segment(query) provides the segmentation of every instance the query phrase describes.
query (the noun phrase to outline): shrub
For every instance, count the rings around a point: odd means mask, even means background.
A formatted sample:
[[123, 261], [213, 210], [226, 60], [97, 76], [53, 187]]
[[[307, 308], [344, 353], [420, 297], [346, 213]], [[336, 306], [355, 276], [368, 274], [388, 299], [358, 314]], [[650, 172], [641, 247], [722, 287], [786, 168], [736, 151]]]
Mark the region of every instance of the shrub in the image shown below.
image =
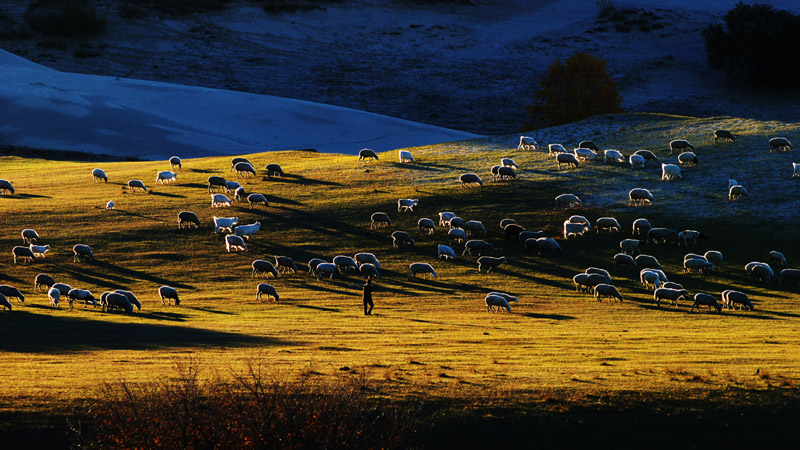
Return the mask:
[[725, 25], [717, 24], [709, 25], [703, 32], [709, 64], [714, 68], [721, 69], [756, 84], [769, 85], [776, 84], [785, 85], [792, 84], [800, 67], [800, 35], [797, 31], [800, 27], [800, 17], [784, 10], [776, 10], [773, 6], [765, 4], [746, 5], [740, 2], [723, 17]]
[[546, 126], [562, 125], [596, 115], [601, 114], [622, 112], [620, 95], [616, 84], [606, 72], [606, 63], [602, 59], [588, 54], [576, 53], [564, 62], [558, 59], [550, 66], [548, 73], [540, 79], [539, 88], [535, 93], [535, 103], [526, 107], [530, 119], [523, 129], [528, 130]]
[[27, 9], [24, 14], [25, 21], [35, 31], [48, 36], [71, 37], [77, 37], [94, 35], [104, 30], [106, 23], [105, 18], [99, 16], [92, 0], [35, 0]]

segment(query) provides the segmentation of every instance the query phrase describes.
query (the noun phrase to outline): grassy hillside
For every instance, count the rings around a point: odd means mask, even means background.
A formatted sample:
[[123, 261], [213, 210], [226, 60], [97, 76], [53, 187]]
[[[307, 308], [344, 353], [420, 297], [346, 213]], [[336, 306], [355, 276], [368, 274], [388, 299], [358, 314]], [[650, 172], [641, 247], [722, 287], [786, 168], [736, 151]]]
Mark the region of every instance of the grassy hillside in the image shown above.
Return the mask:
[[[680, 182], [660, 182], [660, 168], [641, 171], [599, 163], [558, 171], [545, 151], [516, 151], [516, 135], [411, 149], [418, 163], [398, 164], [395, 152], [380, 154], [381, 160], [364, 168], [352, 156], [291, 152], [246, 155], [259, 169], [259, 177], [239, 180], [248, 192], [266, 193], [271, 204], [266, 210], [237, 203], [228, 210], [212, 209], [204, 180], [212, 173], [234, 179], [228, 158], [185, 159], [175, 184], [153, 185], [157, 170], [170, 170], [166, 161], [91, 163], [0, 157], [0, 177], [15, 183], [16, 195], [0, 198], [3, 232], [0, 236], [0, 281], [23, 289], [27, 300], [0, 314], [0, 379], [5, 379], [0, 409], [19, 411], [92, 397], [101, 382], [124, 380], [141, 383], [173, 376], [175, 362], [195, 360], [211, 374], [227, 376], [253, 362], [293, 374], [300, 371], [324, 378], [354, 372], [385, 381], [394, 395], [488, 400], [487, 393], [536, 392], [617, 395], [632, 391], [686, 400], [734, 388], [757, 391], [773, 386], [795, 394], [800, 375], [797, 328], [800, 324], [800, 298], [797, 288], [755, 285], [743, 272], [747, 261], [766, 260], [769, 250], [781, 250], [794, 268], [800, 258], [796, 180], [790, 179], [793, 154], [768, 154], [767, 139], [780, 134], [797, 141], [797, 125], [726, 118], [702, 119], [653, 115], [603, 116], [574, 125], [543, 130], [534, 135], [540, 144], [559, 142], [570, 148], [585, 138], [627, 154], [646, 147], [668, 160], [668, 140], [685, 137], [695, 144], [701, 163]], [[678, 308], [657, 307], [632, 270], [615, 268], [611, 259], [637, 217], [647, 217], [654, 226], [701, 230], [711, 237], [696, 248], [646, 247], [659, 260], [670, 278], [692, 291], [718, 295], [724, 289], [743, 290], [754, 300], [756, 311], [691, 312], [685, 302]], [[466, 220], [482, 220], [497, 251], [509, 259], [495, 274], [478, 274], [475, 256], [437, 262], [436, 245], [449, 242], [443, 229], [430, 236], [417, 232], [416, 221], [423, 216], [436, 219], [438, 211], [453, 211]], [[49, 273], [62, 282], [99, 293], [120, 287], [135, 292], [144, 306], [132, 315], [104, 313], [89, 306], [50, 308], [45, 294], [31, 291], [36, 273]], [[318, 281], [304, 273], [306, 260], [373, 251], [385, 267], [376, 283], [374, 317], [363, 317], [357, 277]], [[543, 230], [561, 242], [563, 255], [545, 258], [526, 253], [519, 243], [505, 243], [498, 223], [509, 216], [529, 230]], [[257, 302], [250, 266], [253, 259], [272, 260], [275, 255], [292, 256], [302, 270], [267, 281], [282, 295], [278, 303]], [[574, 290], [570, 277], [590, 266], [609, 268], [626, 301], [621, 303], [598, 302]], [[211, 216], [237, 216], [241, 223], [262, 222], [262, 228], [244, 253], [225, 253], [223, 235], [213, 233]], [[562, 222], [572, 214], [617, 217], [624, 232], [563, 241], [559, 235]], [[22, 243], [19, 232], [32, 227], [53, 250], [33, 265], [13, 265], [9, 249]], [[726, 256], [721, 270], [705, 276], [681, 273], [684, 253], [719, 249]], [[500, 289], [520, 297], [511, 314], [485, 312], [484, 293]], [[517, 181], [492, 182], [487, 169], [502, 157], [512, 157], [521, 167]], [[626, 207], [628, 189], [647, 186], [655, 195], [654, 207]], [[407, 279], [408, 264], [417, 261], [432, 263], [439, 275], [436, 280]], [[753, 199], [729, 204], [726, 197], [728, 176], [747, 186]], [[580, 195], [585, 206], [567, 211], [554, 211], [554, 196], [569, 192]], [[203, 224], [199, 230], [178, 230], [176, 218], [180, 210], [196, 211]], [[181, 306], [162, 306], [155, 290], [165, 283], [179, 289]], [[75, 264], [70, 247], [78, 242], [91, 245], [98, 261]], [[418, 242], [414, 248], [392, 249], [390, 233], [406, 229]], [[477, 172], [484, 178], [484, 188], [460, 189], [456, 178], [462, 172]], [[715, 128], [728, 128], [740, 137], [736, 144], [712, 145], [710, 137]], [[395, 222], [389, 229], [369, 229], [369, 216], [378, 210], [387, 212]], [[134, 177], [145, 181], [149, 193], [125, 194], [123, 184]], [[414, 213], [397, 213], [398, 198], [420, 198]], [[280, 163], [287, 177], [266, 179], [264, 165]], [[93, 167], [102, 167], [110, 177], [107, 184], [92, 183]], [[115, 200], [117, 210], [104, 210], [107, 200]]]

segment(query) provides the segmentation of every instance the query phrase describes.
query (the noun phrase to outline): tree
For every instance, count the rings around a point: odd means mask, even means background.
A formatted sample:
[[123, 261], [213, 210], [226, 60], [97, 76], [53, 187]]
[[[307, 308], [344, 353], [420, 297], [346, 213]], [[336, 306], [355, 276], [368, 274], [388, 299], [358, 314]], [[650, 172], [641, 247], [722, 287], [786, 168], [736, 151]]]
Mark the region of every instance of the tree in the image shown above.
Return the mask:
[[600, 114], [623, 112], [621, 105], [622, 100], [617, 86], [606, 71], [606, 63], [601, 58], [582, 53], [576, 53], [564, 62], [559, 59], [552, 63], [547, 74], [540, 79], [539, 88], [535, 93], [535, 103], [526, 107], [530, 119], [525, 126], [526, 130], [549, 126], [562, 125]]

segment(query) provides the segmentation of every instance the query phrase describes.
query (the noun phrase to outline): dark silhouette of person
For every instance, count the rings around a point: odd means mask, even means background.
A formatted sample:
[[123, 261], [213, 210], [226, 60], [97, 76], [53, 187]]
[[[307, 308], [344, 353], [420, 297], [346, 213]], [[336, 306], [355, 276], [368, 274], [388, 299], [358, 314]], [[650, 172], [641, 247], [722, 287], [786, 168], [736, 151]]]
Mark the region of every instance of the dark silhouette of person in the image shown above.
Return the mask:
[[363, 297], [364, 315], [370, 315], [374, 305], [372, 297], [373, 287], [371, 283], [371, 279], [367, 278], [366, 282], [363, 286]]

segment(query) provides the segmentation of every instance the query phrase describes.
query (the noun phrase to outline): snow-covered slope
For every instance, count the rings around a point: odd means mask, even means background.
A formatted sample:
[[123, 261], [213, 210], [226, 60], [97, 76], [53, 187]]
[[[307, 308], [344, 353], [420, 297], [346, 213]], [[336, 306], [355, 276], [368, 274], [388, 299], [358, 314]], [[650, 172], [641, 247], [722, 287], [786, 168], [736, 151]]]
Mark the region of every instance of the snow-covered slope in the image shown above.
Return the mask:
[[61, 150], [72, 150], [151, 159], [165, 158], [174, 155], [190, 157], [263, 151], [312, 148], [324, 152], [355, 153], [366, 146], [380, 151], [474, 138], [476, 135], [334, 106], [271, 96], [111, 77], [65, 73], [46, 68], [4, 51], [0, 50], [0, 143]]

